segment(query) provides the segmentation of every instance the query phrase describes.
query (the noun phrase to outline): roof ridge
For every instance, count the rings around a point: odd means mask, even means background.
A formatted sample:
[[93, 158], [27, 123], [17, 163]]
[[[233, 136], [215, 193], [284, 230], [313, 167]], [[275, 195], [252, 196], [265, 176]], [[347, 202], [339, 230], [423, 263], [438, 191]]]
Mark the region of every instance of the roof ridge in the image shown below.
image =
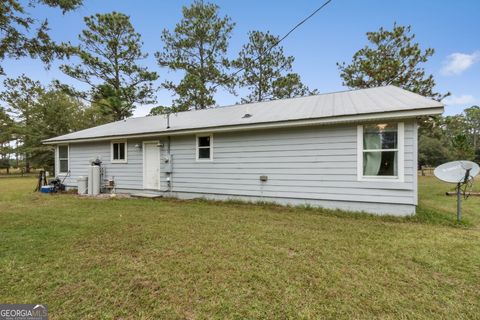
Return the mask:
[[[351, 92], [355, 92], [375, 89], [389, 87], [395, 87], [395, 88], [407, 91], [407, 90], [398, 87], [393, 85], [386, 85], [384, 86], [380, 86], [367, 88], [349, 89], [335, 91], [316, 94], [305, 96], [299, 96], [287, 98], [282, 98], [265, 101], [257, 101], [253, 102], [241, 103], [226, 105], [210, 107], [204, 109], [194, 110], [190, 110], [177, 112], [173, 112], [170, 114], [181, 114], [189, 112], [198, 112], [205, 111], [222, 108], [240, 107], [255, 104], [266, 104], [280, 101], [289, 100], [310, 98], [315, 97], [335, 94]], [[149, 117], [158, 117], [165, 116], [165, 113], [160, 115], [154, 115], [152, 116], [148, 115], [144, 116], [127, 118], [126, 120], [131, 119], [135, 119]]]

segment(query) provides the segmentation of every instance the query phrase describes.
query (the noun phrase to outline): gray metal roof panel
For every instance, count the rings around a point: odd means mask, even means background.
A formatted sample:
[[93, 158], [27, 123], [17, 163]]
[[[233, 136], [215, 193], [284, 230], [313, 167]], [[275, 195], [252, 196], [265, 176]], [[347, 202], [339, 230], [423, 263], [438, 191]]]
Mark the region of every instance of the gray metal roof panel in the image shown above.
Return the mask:
[[[45, 142], [65, 141], [72, 140], [154, 133], [169, 131], [200, 129], [212, 127], [257, 124], [295, 120], [303, 120], [383, 112], [391, 112], [409, 110], [435, 108], [444, 106], [439, 102], [394, 86], [381, 87], [322, 94], [305, 97], [301, 97], [246, 104], [212, 108], [203, 110], [182, 112], [170, 115], [170, 128], [167, 130], [165, 115], [131, 118], [75, 132], [45, 140]], [[242, 118], [247, 113], [251, 114], [251, 118]]]

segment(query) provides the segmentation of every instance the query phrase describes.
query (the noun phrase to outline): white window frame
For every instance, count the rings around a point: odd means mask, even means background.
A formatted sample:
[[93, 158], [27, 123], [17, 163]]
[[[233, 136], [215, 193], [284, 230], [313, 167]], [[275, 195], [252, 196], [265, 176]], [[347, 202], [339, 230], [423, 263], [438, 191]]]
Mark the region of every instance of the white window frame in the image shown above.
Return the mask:
[[405, 146], [404, 139], [404, 122], [397, 122], [397, 149], [386, 149], [383, 151], [396, 151], [398, 156], [397, 159], [398, 163], [397, 164], [397, 176], [363, 176], [363, 153], [372, 150], [364, 150], [363, 147], [364, 136], [363, 138], [364, 130], [364, 125], [358, 125], [357, 128], [357, 181], [377, 181], [400, 182], [404, 182], [404, 170], [405, 166], [404, 155]]
[[[127, 140], [112, 140], [111, 143], [111, 163], [114, 164], [121, 164], [128, 163], [128, 145]], [[124, 143], [125, 145], [125, 159], [114, 159], [114, 144], [118, 144], [120, 143]]]
[[[56, 152], [56, 175], [67, 175], [70, 170], [70, 151], [69, 144], [60, 144], [62, 145], [57, 145]], [[60, 160], [65, 160], [65, 158], [60, 158], [59, 148], [61, 147], [65, 147], [66, 146], [67, 148], [67, 155], [68, 167], [67, 172], [61, 172], [60, 169], [61, 168], [60, 164]]]
[[[213, 161], [213, 134], [197, 134], [195, 138], [196, 140], [196, 161], [201, 162], [209, 162]], [[210, 147], [209, 145], [210, 153], [210, 157], [207, 159], [203, 158], [199, 158], [199, 148], [201, 148], [199, 145], [199, 138], [201, 138], [202, 137], [209, 137], [210, 139]]]

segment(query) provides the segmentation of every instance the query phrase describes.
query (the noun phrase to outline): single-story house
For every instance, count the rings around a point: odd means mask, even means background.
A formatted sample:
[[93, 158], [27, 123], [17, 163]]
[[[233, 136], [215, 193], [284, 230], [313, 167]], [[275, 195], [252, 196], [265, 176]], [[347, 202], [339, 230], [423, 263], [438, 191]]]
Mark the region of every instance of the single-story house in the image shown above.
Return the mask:
[[103, 179], [115, 180], [116, 192], [137, 193], [149, 192], [181, 198], [235, 199], [297, 205], [301, 204], [380, 214], [414, 215], [417, 202], [417, 117], [442, 114], [444, 107], [441, 103], [394, 86], [381, 87], [332, 93], [184, 112], [177, 114], [131, 118], [48, 139], [43, 142], [55, 146], [56, 176], [66, 176], [65, 184], [71, 188], [77, 187], [77, 177], [87, 175], [88, 165], [97, 158], [102, 161]]

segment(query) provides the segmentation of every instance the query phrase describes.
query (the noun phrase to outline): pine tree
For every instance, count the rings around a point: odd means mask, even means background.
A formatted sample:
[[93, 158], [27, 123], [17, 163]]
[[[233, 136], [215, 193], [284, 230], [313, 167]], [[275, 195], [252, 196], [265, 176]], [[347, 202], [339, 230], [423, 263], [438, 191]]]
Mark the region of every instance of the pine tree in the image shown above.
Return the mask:
[[9, 172], [10, 164], [10, 159], [9, 155], [13, 152], [12, 148], [10, 145], [13, 140], [13, 136], [12, 131], [14, 123], [10, 116], [9, 116], [4, 108], [0, 106], [0, 169], [6, 169], [8, 175]]
[[115, 121], [131, 116], [136, 104], [150, 104], [156, 102], [155, 91], [152, 82], [158, 79], [157, 73], [149, 71], [146, 67], [139, 65], [139, 61], [146, 58], [148, 54], [141, 52], [142, 43], [140, 34], [136, 32], [130, 21], [129, 17], [121, 13], [114, 12], [105, 14], [98, 14], [85, 18], [87, 29], [83, 30], [79, 37], [80, 45], [69, 48], [73, 55], [79, 58], [81, 63], [75, 65], [65, 64], [60, 67], [65, 74], [90, 86], [90, 92], [81, 92], [67, 86], [56, 84], [72, 95], [103, 105], [102, 109], [105, 114], [110, 114]]
[[[19, 142], [14, 150], [11, 146], [8, 153], [17, 153], [22, 155], [25, 163], [27, 173], [31, 166], [40, 167], [53, 167], [53, 153], [50, 146], [44, 145], [42, 140], [69, 133], [97, 125], [105, 123], [102, 118], [97, 116], [98, 112], [92, 107], [87, 107], [78, 99], [70, 96], [52, 86], [46, 88], [37, 82], [23, 75], [17, 78], [4, 80], [5, 90], [0, 94], [0, 98], [4, 103], [0, 113], [0, 143], [15, 140]], [[9, 131], [2, 131], [6, 125]]]
[[[56, 58], [63, 57], [66, 53], [63, 47], [53, 42], [48, 34], [49, 29], [47, 20], [40, 22], [29, 14], [26, 9], [31, 8], [40, 3], [47, 6], [60, 8], [64, 12], [75, 9], [82, 4], [82, 0], [43, 0], [29, 1], [27, 5], [23, 5], [22, 2], [15, 0], [2, 0], [0, 4], [0, 74], [4, 76], [5, 72], [1, 64], [5, 58], [19, 59], [23, 57], [39, 58], [48, 65]], [[31, 30], [36, 28], [34, 36], [30, 35]]]
[[294, 56], [284, 56], [283, 47], [278, 45], [279, 37], [272, 35], [268, 32], [253, 31], [249, 33], [249, 42], [243, 46], [238, 58], [232, 62], [232, 65], [243, 70], [239, 80], [239, 85], [248, 88], [251, 93], [246, 97], [242, 98], [242, 102], [256, 102], [281, 98], [291, 98], [291, 97], [308, 95], [313, 93], [302, 83], [299, 75], [295, 73], [291, 73]]
[[3, 84], [5, 89], [0, 95], [0, 99], [6, 104], [5, 111], [15, 120], [15, 124], [12, 127], [12, 133], [20, 142], [20, 143], [16, 151], [24, 156], [26, 172], [30, 172], [30, 162], [31, 154], [30, 149], [34, 144], [34, 135], [30, 130], [33, 124], [33, 115], [35, 106], [40, 96], [44, 93], [45, 89], [38, 81], [34, 81], [24, 75], [17, 78], [9, 78], [5, 80]]
[[394, 85], [405, 89], [440, 101], [450, 94], [442, 94], [434, 92], [435, 82], [432, 75], [427, 76], [422, 64], [426, 63], [430, 57], [434, 54], [434, 49], [430, 48], [422, 50], [419, 44], [414, 42], [416, 36], [411, 33], [411, 27], [394, 24], [393, 29], [389, 30], [381, 28], [376, 32], [367, 32], [367, 38], [371, 46], [366, 46], [355, 53], [351, 64], [347, 65], [345, 62], [336, 64], [340, 71], [340, 75], [343, 80], [343, 84], [351, 88], [366, 88], [390, 85]]
[[226, 57], [230, 37], [234, 24], [228, 16], [219, 17], [219, 7], [213, 4], [196, 1], [189, 7], [183, 7], [183, 17], [172, 32], [166, 29], [163, 32], [161, 38], [164, 44], [163, 51], [155, 53], [160, 66], [169, 68], [170, 70], [184, 72], [184, 77], [176, 84], [170, 80], [163, 83], [164, 88], [171, 90], [176, 96], [172, 104], [179, 110], [202, 109], [215, 105], [214, 95], [218, 87], [223, 87], [231, 90], [234, 83], [233, 79], [226, 74], [230, 63]]
[[50, 89], [43, 92], [38, 98], [31, 111], [31, 120], [27, 129], [30, 136], [27, 150], [29, 154], [32, 165], [39, 167], [52, 168], [54, 165], [54, 154], [50, 145], [43, 145], [42, 141], [49, 138], [62, 135], [80, 130], [95, 125], [89, 118], [85, 116], [88, 110], [79, 99], [72, 97], [59, 90], [54, 89]]

